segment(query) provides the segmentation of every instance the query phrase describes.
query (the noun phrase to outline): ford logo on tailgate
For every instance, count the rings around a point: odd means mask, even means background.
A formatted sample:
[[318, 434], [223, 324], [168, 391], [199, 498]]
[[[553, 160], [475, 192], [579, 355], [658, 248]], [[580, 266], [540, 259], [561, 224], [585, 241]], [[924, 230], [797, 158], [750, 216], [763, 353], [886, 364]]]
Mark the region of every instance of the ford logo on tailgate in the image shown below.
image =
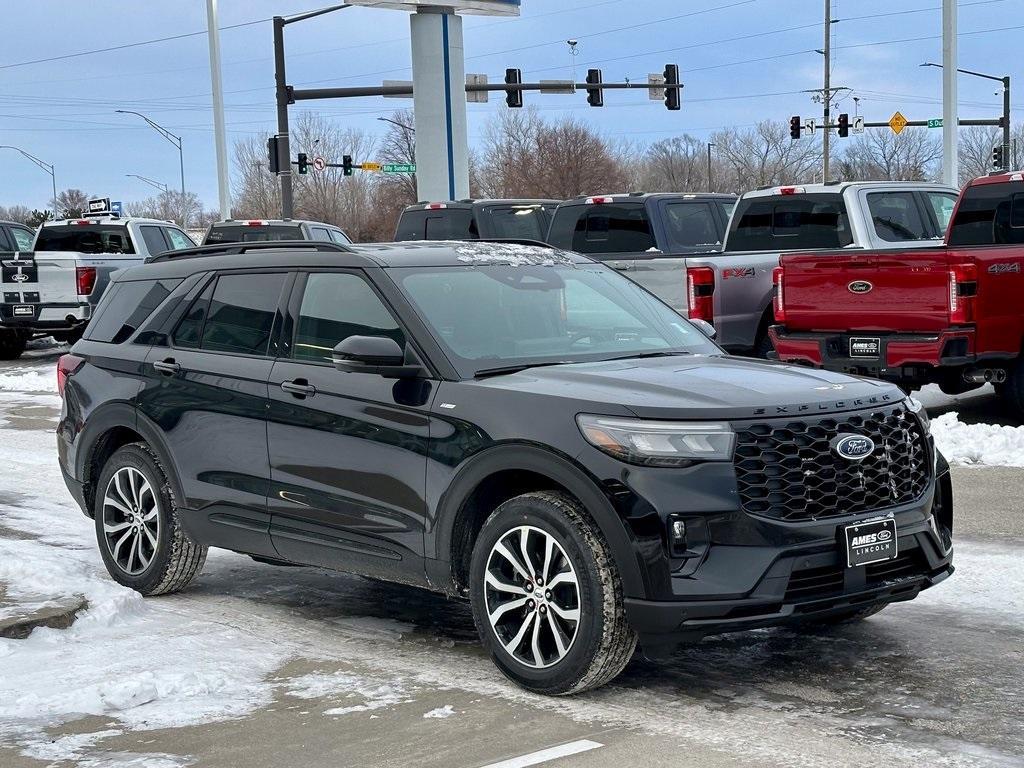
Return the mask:
[[832, 441], [832, 450], [840, 457], [852, 461], [862, 461], [873, 453], [876, 444], [869, 437], [852, 434], [841, 434]]
[[849, 283], [848, 288], [849, 291], [856, 294], [865, 294], [869, 292], [874, 288], [873, 284], [867, 281], [858, 280]]

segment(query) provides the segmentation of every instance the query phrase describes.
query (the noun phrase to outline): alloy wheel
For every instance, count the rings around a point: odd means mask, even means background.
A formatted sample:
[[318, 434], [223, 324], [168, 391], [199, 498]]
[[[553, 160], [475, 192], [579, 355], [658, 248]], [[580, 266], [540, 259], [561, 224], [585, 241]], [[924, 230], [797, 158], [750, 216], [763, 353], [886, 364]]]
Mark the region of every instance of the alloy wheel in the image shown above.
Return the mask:
[[484, 576], [485, 605], [489, 623], [495, 635], [508, 653], [525, 666], [537, 669], [550, 667], [562, 660], [569, 652], [578, 634], [581, 615], [580, 587], [575, 568], [560, 543], [548, 532], [532, 526], [517, 526], [501, 536], [490, 551]]
[[143, 573], [149, 566], [157, 552], [160, 532], [159, 504], [155, 493], [149, 481], [141, 471], [133, 467], [127, 466], [118, 470], [108, 483], [103, 500], [103, 525], [105, 542], [112, 559], [125, 573], [135, 576]]

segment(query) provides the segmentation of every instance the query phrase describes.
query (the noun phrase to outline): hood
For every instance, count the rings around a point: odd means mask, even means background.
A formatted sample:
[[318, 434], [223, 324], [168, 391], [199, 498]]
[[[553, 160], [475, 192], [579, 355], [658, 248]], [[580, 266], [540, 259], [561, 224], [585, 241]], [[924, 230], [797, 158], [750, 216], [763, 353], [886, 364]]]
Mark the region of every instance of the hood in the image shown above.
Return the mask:
[[898, 402], [906, 396], [895, 385], [881, 381], [772, 362], [737, 357], [696, 355], [576, 364], [538, 368], [475, 382], [480, 385], [574, 400], [579, 411], [602, 412], [601, 405], [620, 413], [623, 407], [642, 418], [719, 418], [740, 419], [795, 416], [854, 410]]

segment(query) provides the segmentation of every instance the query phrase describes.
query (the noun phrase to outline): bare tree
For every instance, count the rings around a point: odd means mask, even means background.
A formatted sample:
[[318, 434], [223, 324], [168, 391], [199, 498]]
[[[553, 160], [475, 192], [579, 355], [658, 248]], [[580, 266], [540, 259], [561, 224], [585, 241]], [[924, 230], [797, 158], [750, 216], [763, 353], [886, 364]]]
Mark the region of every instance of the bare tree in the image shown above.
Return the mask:
[[937, 176], [942, 155], [941, 140], [925, 131], [917, 129], [908, 129], [897, 135], [886, 129], [873, 129], [853, 142], [839, 161], [843, 176], [846, 180], [894, 180], [921, 181], [933, 179]]
[[745, 131], [730, 129], [713, 134], [711, 140], [716, 144], [718, 157], [727, 169], [730, 180], [738, 190], [751, 189], [762, 186], [807, 181], [812, 181], [821, 165], [822, 158], [820, 142], [807, 139], [795, 141], [790, 138], [786, 126], [776, 121], [763, 121], [753, 128]]
[[565, 199], [582, 194], [618, 191], [628, 188], [629, 177], [622, 159], [608, 142], [580, 121], [567, 118], [551, 124], [545, 121], [535, 109], [521, 112], [505, 112], [488, 127], [479, 176], [483, 193], [493, 197], [529, 197]]
[[186, 192], [184, 197], [180, 191], [168, 190], [157, 195], [134, 203], [129, 203], [126, 207], [126, 212], [131, 216], [145, 218], [151, 218], [168, 221], [187, 222], [191, 225], [195, 225], [203, 211], [203, 206], [197, 195], [191, 192]]
[[276, 176], [269, 172], [267, 152], [267, 144], [268, 134], [237, 141], [234, 146], [235, 162], [235, 177], [233, 186], [235, 193], [231, 214], [236, 218], [268, 219], [280, 216], [281, 210], [279, 183]]
[[87, 211], [90, 195], [79, 189], [73, 188], [69, 188], [58, 193], [56, 199], [50, 202], [51, 207], [57, 211], [58, 218], [73, 218], [83, 216]]
[[690, 135], [684, 135], [660, 141], [648, 147], [643, 156], [640, 188], [649, 191], [693, 192], [702, 191], [732, 191], [735, 187], [731, 169], [722, 163], [717, 154], [712, 156], [711, 167], [711, 179], [708, 178], [708, 142]]
[[0, 206], [0, 220], [26, 224], [32, 219], [33, 212], [28, 206], [17, 204], [9, 207]]

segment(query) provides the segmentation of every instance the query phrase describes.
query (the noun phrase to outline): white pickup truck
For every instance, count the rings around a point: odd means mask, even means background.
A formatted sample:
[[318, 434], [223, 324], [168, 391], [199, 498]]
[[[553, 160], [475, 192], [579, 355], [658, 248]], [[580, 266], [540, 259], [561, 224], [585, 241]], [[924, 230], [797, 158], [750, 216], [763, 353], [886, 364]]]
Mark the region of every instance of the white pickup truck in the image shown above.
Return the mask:
[[34, 337], [51, 336], [62, 342], [74, 342], [81, 336], [114, 271], [143, 263], [147, 257], [168, 251], [194, 247], [193, 241], [176, 225], [166, 221], [138, 218], [123, 218], [107, 212], [80, 218], [46, 222], [39, 229], [30, 251], [0, 251], [0, 359], [16, 359], [22, 354], [28, 341]]

